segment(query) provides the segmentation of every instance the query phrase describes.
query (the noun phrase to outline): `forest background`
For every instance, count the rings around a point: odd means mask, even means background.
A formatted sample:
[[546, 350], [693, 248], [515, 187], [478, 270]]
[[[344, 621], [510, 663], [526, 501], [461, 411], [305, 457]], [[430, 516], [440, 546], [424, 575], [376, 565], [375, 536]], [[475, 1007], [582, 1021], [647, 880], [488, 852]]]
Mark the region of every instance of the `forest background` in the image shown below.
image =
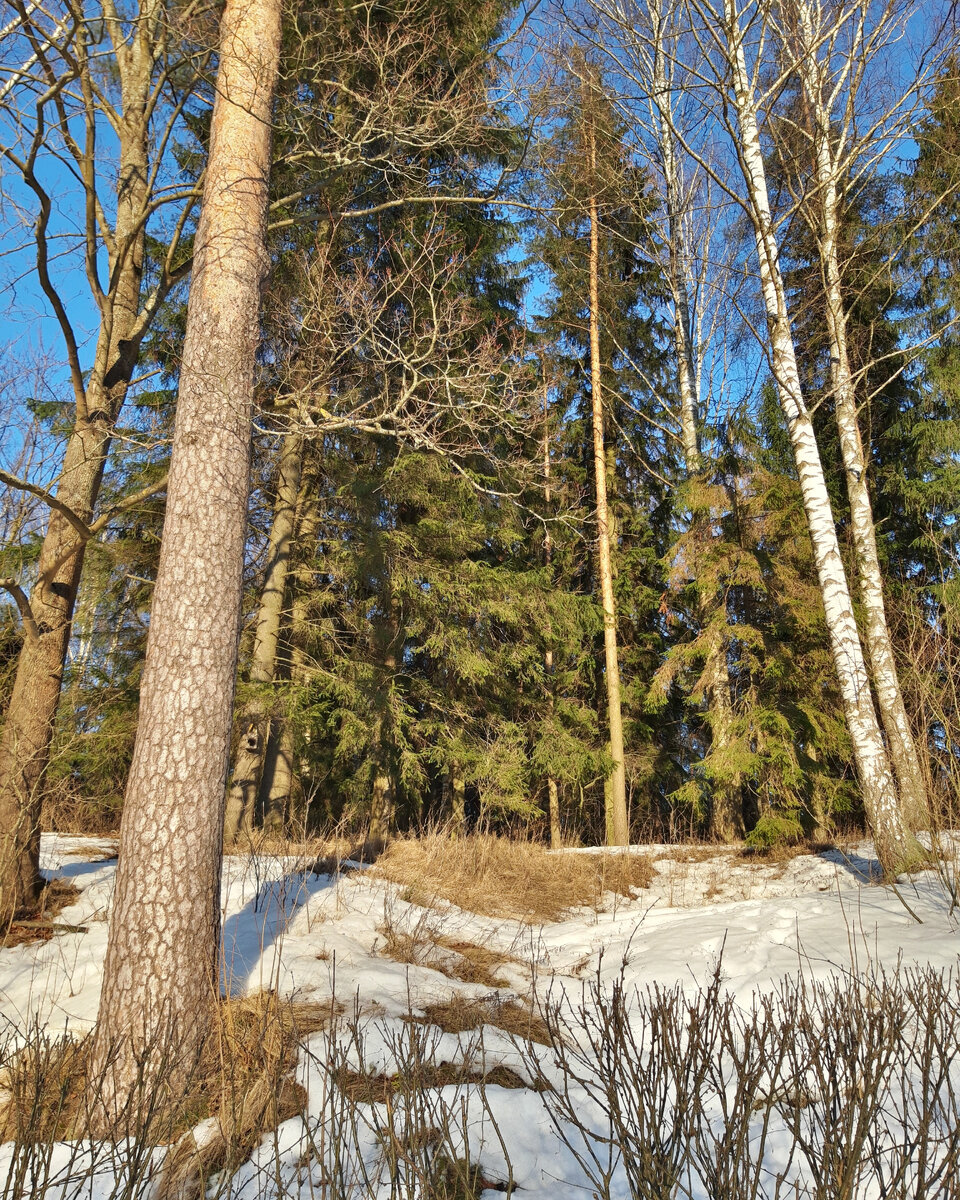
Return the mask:
[[[401, 1], [297, 7], [284, 14], [256, 367], [252, 465], [225, 835], [227, 842], [339, 827], [371, 842], [436, 821], [589, 843], [705, 837], [762, 847], [870, 824], [889, 870], [904, 868], [919, 852], [912, 832], [952, 819], [957, 773], [957, 270], [958, 93], [950, 13], [930, 4], [839, 3], [538, 5]], [[117, 827], [136, 737], [140, 683], [157, 565], [217, 56], [219, 9], [198, 2], [46, 6], [5, 3], [1, 73], [6, 299], [15, 333], [4, 350], [0, 645], [2, 870], [10, 912], [34, 895], [39, 826], [102, 831]]]

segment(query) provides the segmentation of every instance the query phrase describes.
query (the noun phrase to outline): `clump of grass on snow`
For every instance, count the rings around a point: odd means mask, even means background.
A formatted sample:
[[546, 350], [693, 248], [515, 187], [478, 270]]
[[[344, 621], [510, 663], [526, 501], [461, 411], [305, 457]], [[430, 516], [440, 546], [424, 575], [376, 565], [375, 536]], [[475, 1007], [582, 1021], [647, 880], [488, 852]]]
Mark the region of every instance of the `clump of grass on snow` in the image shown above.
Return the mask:
[[478, 914], [533, 923], [558, 920], [570, 909], [586, 906], [599, 908], [608, 892], [628, 896], [649, 885], [656, 872], [648, 856], [618, 851], [589, 854], [554, 854], [541, 845], [482, 834], [454, 839], [439, 833], [421, 837], [393, 841], [376, 861], [375, 872], [407, 888], [406, 898], [425, 905], [441, 899]]

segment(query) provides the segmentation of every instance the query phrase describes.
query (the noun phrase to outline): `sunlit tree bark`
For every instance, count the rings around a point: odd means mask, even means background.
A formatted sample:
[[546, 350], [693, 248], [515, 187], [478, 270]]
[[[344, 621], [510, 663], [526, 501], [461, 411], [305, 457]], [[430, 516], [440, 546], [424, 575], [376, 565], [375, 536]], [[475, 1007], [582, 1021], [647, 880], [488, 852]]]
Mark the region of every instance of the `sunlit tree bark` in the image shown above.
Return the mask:
[[202, 210], [197, 236], [162, 548], [145, 663], [137, 738], [126, 796], [100, 1011], [92, 1049], [90, 1104], [101, 1125], [113, 1128], [143, 1075], [177, 1095], [210, 1028], [217, 988], [224, 797], [237, 655], [249, 471], [255, 352], [259, 335], [259, 292], [266, 265], [264, 231], [270, 164], [272, 99], [279, 66], [280, 0], [227, 0], [221, 21], [220, 63]]

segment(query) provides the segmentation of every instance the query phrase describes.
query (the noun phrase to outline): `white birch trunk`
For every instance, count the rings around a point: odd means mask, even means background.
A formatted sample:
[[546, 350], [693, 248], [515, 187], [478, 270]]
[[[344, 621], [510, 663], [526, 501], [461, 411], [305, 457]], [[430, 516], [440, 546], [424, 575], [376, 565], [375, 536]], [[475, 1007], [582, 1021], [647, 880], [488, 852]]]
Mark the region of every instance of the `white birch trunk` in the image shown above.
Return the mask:
[[756, 242], [775, 381], [788, 428], [813, 547], [832, 650], [856, 763], [864, 806], [882, 866], [890, 876], [918, 863], [923, 851], [906, 826], [894, 777], [874, 710], [869, 678], [855, 619], [813, 424], [803, 397], [779, 264], [776, 236], [772, 220], [753, 89], [746, 66], [740, 23], [735, 0], [725, 0], [726, 34], [733, 98], [739, 130], [739, 154]]
[[799, 69], [813, 121], [816, 191], [813, 203], [816, 215], [810, 220], [817, 240], [823, 279], [827, 328], [830, 343], [832, 387], [853, 530], [859, 595], [864, 612], [863, 631], [880, 714], [900, 792], [905, 817], [913, 829], [929, 826], [929, 812], [923, 773], [903, 699], [885, 609], [882, 576], [867, 477], [867, 462], [859, 425], [855, 384], [849, 360], [846, 311], [843, 304], [838, 246], [840, 203], [838, 180], [841, 169], [834, 150], [830, 116], [823, 101], [824, 89], [808, 3], [798, 6], [802, 39]]

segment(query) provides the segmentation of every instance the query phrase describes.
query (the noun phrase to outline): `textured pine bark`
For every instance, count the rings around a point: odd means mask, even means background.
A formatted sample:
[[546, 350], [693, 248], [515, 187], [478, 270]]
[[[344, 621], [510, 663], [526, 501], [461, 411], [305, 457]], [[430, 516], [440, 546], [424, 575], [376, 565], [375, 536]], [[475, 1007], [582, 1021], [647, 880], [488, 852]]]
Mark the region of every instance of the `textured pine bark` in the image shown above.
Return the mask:
[[770, 208], [753, 92], [746, 67], [740, 24], [734, 0], [725, 0], [726, 30], [733, 97], [739, 129], [739, 157], [747, 188], [760, 269], [760, 277], [771, 345], [773, 371], [792, 446], [815, 557], [832, 652], [860, 782], [862, 800], [884, 871], [891, 876], [920, 861], [924, 852], [907, 828], [891, 766], [874, 710], [872, 694], [813, 425], [803, 397], [778, 258], [778, 248]]
[[[604, 623], [605, 681], [607, 699], [609, 744], [613, 765], [607, 796], [606, 828], [608, 844], [618, 846], [629, 845], [629, 826], [626, 803], [626, 781], [619, 667], [616, 631], [616, 613], [611, 556], [610, 523], [606, 482], [606, 463], [599, 326], [599, 211], [596, 196], [592, 194], [587, 205], [590, 227], [589, 264], [589, 326], [594, 464], [597, 523], [597, 555]], [[595, 135], [589, 115], [589, 85], [584, 85], [584, 98], [588, 167], [594, 180], [597, 170]]]
[[90, 1104], [101, 1126], [110, 1129], [135, 1091], [138, 1074], [176, 1098], [208, 1033], [216, 996], [220, 922], [220, 884], [225, 787], [239, 629], [241, 582], [248, 487], [254, 363], [259, 331], [259, 290], [266, 266], [264, 231], [270, 161], [272, 97], [278, 68], [281, 12], [279, 0], [227, 0], [221, 23], [221, 51], [203, 203], [197, 236], [163, 539], [141, 694], [139, 727], [125, 801], [100, 1013], [92, 1047]]
[[[152, 26], [156, 5], [144, 4], [141, 33], [117, 60], [123, 87], [124, 122], [118, 141], [117, 210], [109, 269], [113, 285], [104, 299], [94, 360], [67, 445], [56, 494], [86, 525], [93, 516], [114, 429], [136, 364], [143, 259], [145, 206], [147, 201], [149, 121], [144, 114], [152, 82], [155, 47]], [[37, 582], [29, 599], [40, 635], [24, 639], [0, 744], [0, 922], [7, 922], [16, 911], [33, 908], [39, 893], [39, 828], [44, 785], [86, 540], [62, 513], [52, 509], [40, 553]]]
[[835, 158], [830, 118], [823, 101], [825, 82], [821, 78], [808, 4], [797, 6], [805, 52], [799, 58], [806, 99], [812, 116], [817, 188], [815, 229], [824, 285], [827, 328], [831, 351], [832, 387], [854, 539], [858, 589], [864, 616], [862, 628], [880, 715], [907, 822], [914, 829], [929, 827], [929, 810], [923, 772], [902, 694], [886, 613], [882, 576], [868, 481], [868, 465], [858, 418], [856, 388], [850, 363], [838, 246], [840, 211], [839, 178], [841, 169]]

